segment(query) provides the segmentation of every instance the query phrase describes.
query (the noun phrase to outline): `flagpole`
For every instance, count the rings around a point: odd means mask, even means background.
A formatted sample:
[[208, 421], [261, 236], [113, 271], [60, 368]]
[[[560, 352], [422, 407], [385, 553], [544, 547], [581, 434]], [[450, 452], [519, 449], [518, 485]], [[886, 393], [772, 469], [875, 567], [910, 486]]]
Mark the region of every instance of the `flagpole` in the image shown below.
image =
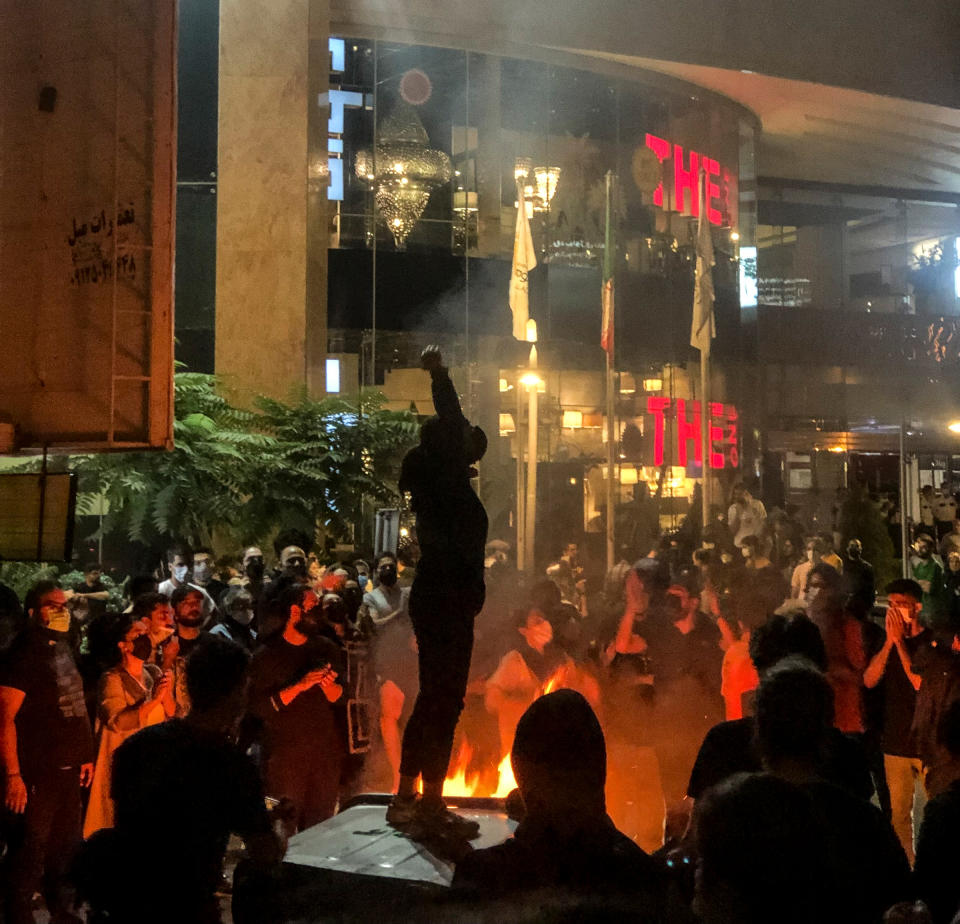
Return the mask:
[[[615, 492], [614, 488], [616, 447], [615, 442], [613, 349], [608, 348], [605, 352], [606, 358], [606, 402], [607, 436], [606, 524], [606, 565], [608, 574], [616, 563], [615, 550]], [[614, 178], [613, 171], [608, 171], [606, 175], [606, 225], [608, 232], [611, 227]], [[611, 298], [610, 303], [611, 316], [607, 319], [611, 333], [615, 330], [613, 314], [615, 304]], [[605, 246], [610, 246], [613, 235], [607, 232]], [[610, 259], [610, 255], [605, 253], [605, 261]], [[610, 263], [615, 267], [615, 259]]]
[[710, 352], [708, 347], [700, 350], [701, 400], [701, 413], [702, 481], [702, 528], [706, 528], [710, 522], [711, 508], [710, 459], [710, 443], [709, 439], [710, 417]]

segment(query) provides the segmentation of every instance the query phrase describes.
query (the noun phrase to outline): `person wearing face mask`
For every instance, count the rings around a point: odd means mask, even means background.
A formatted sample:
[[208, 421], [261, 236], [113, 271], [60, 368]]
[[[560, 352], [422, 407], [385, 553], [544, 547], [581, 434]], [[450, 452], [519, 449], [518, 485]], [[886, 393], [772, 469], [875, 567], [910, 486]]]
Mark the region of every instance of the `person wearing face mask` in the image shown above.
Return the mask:
[[228, 585], [216, 577], [214, 572], [215, 566], [215, 560], [213, 552], [209, 547], [202, 546], [194, 549], [192, 579], [194, 585], [204, 589], [219, 607], [219, 602]]
[[281, 573], [306, 583], [309, 581], [307, 566], [307, 556], [303, 549], [298, 546], [291, 545], [283, 548], [280, 554], [280, 563]]
[[394, 619], [408, 616], [410, 588], [398, 586], [397, 558], [392, 553], [384, 552], [377, 558], [376, 585], [364, 594], [357, 621], [361, 625], [372, 625], [374, 632]]
[[567, 659], [562, 649], [554, 641], [553, 628], [546, 615], [536, 608], [520, 612], [516, 629], [523, 640], [518, 646], [505, 654], [494, 672], [486, 682], [484, 700], [487, 711], [496, 716], [500, 735], [500, 753], [510, 753], [517, 724], [521, 716], [536, 698], [547, 681]]
[[114, 819], [114, 807], [110, 792], [112, 757], [119, 745], [138, 730], [172, 717], [175, 711], [171, 671], [162, 671], [155, 665], [147, 663], [153, 649], [146, 626], [127, 615], [118, 617], [112, 631], [115, 641], [117, 663], [102, 675], [99, 688], [97, 722], [99, 739], [96, 763], [83, 830], [85, 839], [101, 828], [112, 827]]
[[81, 681], [67, 637], [71, 620], [65, 593], [53, 582], [39, 582], [27, 595], [24, 606], [30, 622], [14, 643], [0, 667], [0, 765], [4, 780], [4, 804], [7, 812], [23, 816], [22, 837], [13, 843], [4, 864], [4, 921], [8, 924], [33, 924], [33, 895], [41, 890], [52, 920], [71, 919], [70, 901], [64, 887], [69, 864], [81, 840], [81, 788], [89, 786], [93, 776], [94, 744]]
[[913, 545], [913, 554], [910, 559], [911, 577], [920, 585], [923, 592], [923, 618], [926, 625], [937, 630], [947, 628], [946, 611], [943, 599], [944, 574], [942, 565], [934, 555], [934, 541], [928, 533], [919, 533]]
[[211, 631], [211, 635], [221, 635], [240, 645], [249, 652], [253, 651], [258, 634], [252, 627], [254, 612], [253, 597], [246, 587], [230, 586], [221, 599], [223, 618]]
[[158, 585], [158, 592], [170, 597], [179, 587], [188, 586], [193, 588], [201, 594], [203, 617], [204, 624], [216, 614], [216, 604], [206, 589], [193, 582], [192, 570], [194, 565], [193, 552], [189, 547], [182, 545], [174, 545], [168, 549], [166, 559], [169, 578]]
[[283, 631], [268, 638], [254, 656], [251, 666], [250, 712], [260, 721], [264, 759], [263, 768], [266, 793], [275, 799], [289, 799], [293, 805], [287, 833], [291, 834], [331, 817], [336, 809], [345, 744], [336, 704], [344, 692], [337, 679], [343, 674], [341, 648], [323, 633], [321, 601], [310, 587], [292, 580], [284, 588], [277, 604], [287, 615]]
[[358, 558], [353, 561], [353, 566], [357, 573], [357, 581], [361, 591], [366, 592], [370, 579], [370, 567], [366, 561]]
[[869, 613], [874, 604], [876, 597], [874, 570], [871, 564], [863, 560], [863, 546], [859, 539], [854, 538], [848, 541], [843, 570], [844, 587], [846, 594], [854, 598], [864, 614]]
[[247, 588], [253, 598], [256, 605], [262, 597], [265, 584], [269, 582], [265, 580], [265, 565], [263, 553], [259, 547], [253, 546], [244, 549], [241, 559], [240, 576], [231, 581], [231, 585], [238, 585]]

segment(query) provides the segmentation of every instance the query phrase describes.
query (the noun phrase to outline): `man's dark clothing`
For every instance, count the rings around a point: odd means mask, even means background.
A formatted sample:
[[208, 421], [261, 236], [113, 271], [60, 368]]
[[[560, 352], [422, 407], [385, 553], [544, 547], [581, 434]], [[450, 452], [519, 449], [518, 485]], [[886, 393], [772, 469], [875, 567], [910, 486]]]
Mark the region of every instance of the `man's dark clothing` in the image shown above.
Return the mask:
[[15, 719], [20, 769], [28, 795], [21, 840], [11, 851], [7, 881], [7, 924], [32, 922], [31, 898], [42, 887], [52, 914], [64, 909], [61, 893], [64, 875], [81, 838], [80, 795], [80, 766], [94, 760], [93, 742], [81, 679], [65, 636], [37, 627], [30, 627], [14, 642], [0, 670], [0, 685], [24, 692], [24, 699]]
[[[898, 651], [894, 648], [889, 654], [886, 668], [880, 683], [883, 705], [883, 722], [881, 738], [883, 753], [897, 756], [914, 758], [918, 756], [917, 743], [911, 731], [913, 723], [918, 694], [904, 671]], [[935, 638], [930, 630], [924, 630], [914, 636], [903, 640], [911, 662], [923, 662], [927, 655], [920, 652], [929, 646]]]
[[916, 700], [916, 706], [912, 726], [913, 739], [917, 754], [926, 766], [933, 767], [940, 763], [949, 762], [949, 756], [940, 739], [939, 728], [942, 718], [953, 701], [960, 698], [960, 652], [953, 651], [950, 639], [933, 638], [929, 643], [920, 647], [913, 661], [913, 671], [921, 676], [921, 685]]
[[328, 639], [318, 635], [302, 645], [292, 645], [280, 635], [274, 635], [254, 656], [251, 667], [250, 710], [261, 721], [264, 756], [264, 779], [268, 796], [291, 799], [298, 810], [297, 828], [302, 830], [331, 816], [336, 808], [341, 768], [346, 748], [343, 726], [337, 705], [330, 703], [319, 684], [303, 692], [285, 706], [278, 694], [311, 672], [330, 664], [338, 675], [338, 683], [344, 684], [341, 648]]
[[[720, 723], [711, 729], [704, 740], [697, 755], [687, 789], [688, 796], [695, 799], [701, 798], [708, 789], [741, 772], [759, 772], [762, 768], [762, 762], [755, 735], [755, 717], [749, 717]], [[833, 783], [855, 796], [867, 801], [873, 794], [873, 785], [861, 744], [857, 739], [831, 728], [827, 736], [826, 751], [821, 772], [823, 779]]]
[[654, 676], [654, 715], [652, 737], [660, 769], [661, 784], [669, 806], [682, 800], [686, 793], [686, 786], [701, 742], [712, 726], [722, 718], [722, 702], [720, 694], [722, 653], [719, 646], [720, 634], [716, 626], [705, 616], [697, 614], [693, 629], [684, 635], [672, 621], [652, 630], [649, 639], [649, 650]]
[[[499, 845], [474, 851], [457, 864], [453, 881], [453, 888], [471, 891], [484, 898], [504, 898], [538, 890], [562, 890], [562, 895], [596, 898], [622, 910], [630, 909], [640, 921], [664, 920], [666, 887], [660, 868], [646, 853], [605, 818], [589, 828], [563, 832], [533, 820], [525, 820], [518, 827], [513, 837]], [[589, 913], [589, 902], [582, 910]]]
[[399, 487], [411, 492], [421, 554], [410, 596], [409, 610], [418, 645], [420, 691], [402, 740], [401, 775], [422, 776], [425, 781], [438, 782], [446, 775], [456, 725], [463, 707], [472, 653], [474, 620], [485, 600], [484, 561], [488, 525], [486, 511], [470, 485], [466, 436], [469, 425], [460, 408], [456, 392], [445, 368], [431, 370], [433, 402], [438, 416], [432, 428], [425, 428], [421, 443], [404, 458]]
[[[105, 872], [115, 887], [127, 882], [134, 894], [128, 897], [138, 912], [138, 921], [218, 920], [213, 894], [219, 881], [229, 833], [248, 838], [271, 830], [260, 781], [254, 763], [224, 736], [191, 726], [190, 720], [175, 719], [140, 731], [122, 744], [115, 754], [111, 792], [116, 806], [116, 867]], [[144, 856], [164, 857], [176, 867], [163, 880], [161, 889], [144, 889]]]
[[94, 759], [93, 739], [84, 699], [82, 682], [66, 637], [46, 629], [31, 627], [24, 632], [11, 648], [0, 670], [0, 684], [23, 692], [25, 697], [15, 719], [21, 773], [29, 787], [34, 777], [47, 771], [68, 767], [78, 768]]
[[846, 594], [855, 598], [862, 608], [862, 612], [865, 616], [874, 605], [876, 594], [874, 570], [873, 566], [859, 558], [852, 558], [846, 557], [843, 562], [843, 580], [844, 590]]
[[4, 584], [0, 583], [0, 654], [5, 653], [16, 637], [22, 630], [24, 622], [24, 617], [19, 599], [14, 591]]
[[960, 782], [955, 782], [943, 792], [927, 802], [917, 844], [914, 872], [917, 896], [928, 904], [934, 924], [949, 924], [960, 905], [960, 878], [957, 874], [960, 864]]
[[836, 919], [847, 924], [875, 924], [891, 905], [911, 898], [910, 868], [905, 854], [890, 824], [879, 809], [867, 801], [832, 783], [819, 781], [805, 784], [801, 787], [812, 797], [818, 819], [826, 833], [828, 862], [835, 873], [836, 888], [830, 906], [838, 912]]
[[[76, 583], [73, 588], [74, 592], [78, 594], [90, 594], [107, 592], [108, 588], [99, 578], [93, 585], [89, 585], [85, 580]], [[87, 622], [96, 618], [101, 618], [107, 613], [107, 601], [102, 599], [87, 599], [87, 603], [89, 616]]]

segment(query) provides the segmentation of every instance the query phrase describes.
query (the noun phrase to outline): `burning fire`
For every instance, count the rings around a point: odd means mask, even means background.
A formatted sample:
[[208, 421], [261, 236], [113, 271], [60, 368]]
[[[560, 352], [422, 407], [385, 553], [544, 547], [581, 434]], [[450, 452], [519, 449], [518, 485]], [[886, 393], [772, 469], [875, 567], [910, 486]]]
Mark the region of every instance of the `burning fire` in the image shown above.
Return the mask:
[[[466, 773], [474, 752], [468, 741], [463, 740], [453, 765], [444, 782], [444, 797], [484, 797], [505, 798], [517, 786], [509, 754], [503, 756], [498, 766], [498, 781], [495, 790], [491, 791], [488, 783], [482, 779], [480, 773]], [[561, 665], [539, 690], [535, 699], [559, 689], [573, 686], [566, 665]]]

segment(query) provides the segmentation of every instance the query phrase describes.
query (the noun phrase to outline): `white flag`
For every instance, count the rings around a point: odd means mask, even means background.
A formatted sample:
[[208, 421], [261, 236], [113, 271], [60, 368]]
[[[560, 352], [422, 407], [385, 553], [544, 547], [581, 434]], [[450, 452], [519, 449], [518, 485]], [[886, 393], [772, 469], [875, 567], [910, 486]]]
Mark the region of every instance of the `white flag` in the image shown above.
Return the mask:
[[701, 171], [699, 182], [699, 213], [696, 249], [696, 268], [694, 300], [690, 342], [693, 347], [709, 353], [712, 339], [715, 335], [714, 306], [714, 290], [712, 270], [715, 264], [713, 245], [705, 198], [705, 173]]
[[517, 188], [518, 204], [512, 267], [509, 292], [509, 304], [513, 318], [513, 337], [525, 342], [527, 334], [527, 323], [529, 316], [529, 292], [528, 273], [537, 266], [537, 261], [527, 211], [522, 182], [518, 181]]

